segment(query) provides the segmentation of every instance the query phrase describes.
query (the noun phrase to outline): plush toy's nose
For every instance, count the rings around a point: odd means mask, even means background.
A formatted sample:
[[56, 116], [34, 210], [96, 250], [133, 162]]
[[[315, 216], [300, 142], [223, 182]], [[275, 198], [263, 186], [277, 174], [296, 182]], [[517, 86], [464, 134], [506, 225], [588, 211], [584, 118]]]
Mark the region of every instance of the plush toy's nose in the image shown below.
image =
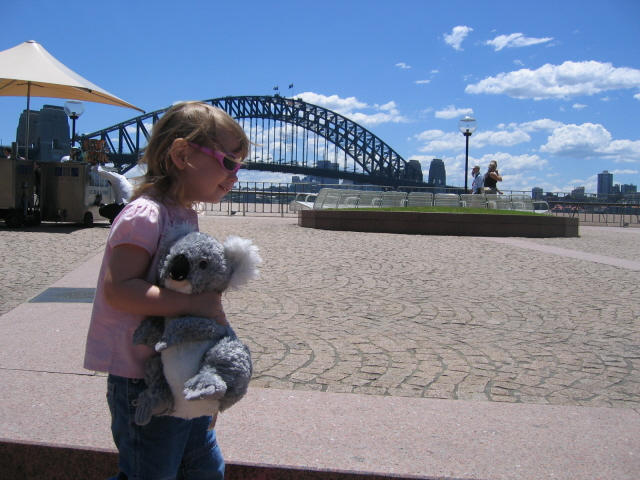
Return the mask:
[[182, 254], [175, 257], [172, 261], [169, 271], [169, 277], [174, 280], [179, 281], [184, 280], [188, 276], [190, 267], [189, 262], [186, 256]]

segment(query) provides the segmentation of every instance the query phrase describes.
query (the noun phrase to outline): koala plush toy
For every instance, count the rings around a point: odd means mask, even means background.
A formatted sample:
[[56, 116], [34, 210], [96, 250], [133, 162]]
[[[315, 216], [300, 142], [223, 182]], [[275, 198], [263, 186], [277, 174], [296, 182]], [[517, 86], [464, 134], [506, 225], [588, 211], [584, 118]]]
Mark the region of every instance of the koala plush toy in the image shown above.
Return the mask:
[[[146, 344], [161, 353], [150, 358], [145, 367], [145, 382], [148, 388], [139, 395], [136, 408], [135, 421], [139, 426], [147, 424], [153, 415], [169, 415], [186, 419], [213, 415], [230, 407], [245, 395], [253, 371], [249, 348], [238, 339], [231, 327], [218, 324], [215, 319], [190, 316], [174, 317], [147, 317], [133, 334], [134, 344]], [[228, 237], [223, 244], [207, 234], [193, 231], [186, 234], [178, 233], [179, 238], [161, 254], [158, 285], [188, 294], [214, 290], [222, 292], [229, 287], [236, 288], [257, 277], [261, 260], [257, 248], [250, 240], [232, 236]]]

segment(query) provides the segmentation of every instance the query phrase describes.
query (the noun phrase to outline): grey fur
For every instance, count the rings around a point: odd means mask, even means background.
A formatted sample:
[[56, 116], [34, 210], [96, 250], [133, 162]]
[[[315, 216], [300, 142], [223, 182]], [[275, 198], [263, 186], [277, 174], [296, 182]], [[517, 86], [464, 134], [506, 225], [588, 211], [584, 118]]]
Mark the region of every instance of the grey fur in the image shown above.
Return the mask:
[[169, 347], [183, 343], [204, 340], [210, 340], [217, 341], [224, 337], [234, 333], [231, 329], [207, 318], [199, 317], [185, 316], [168, 318], [165, 330], [157, 341], [154, 346], [155, 350], [159, 352]]
[[[249, 348], [237, 338], [231, 327], [219, 325], [214, 319], [189, 316], [168, 318], [150, 317], [144, 320], [135, 332], [133, 338], [135, 344], [143, 344], [153, 347], [158, 353], [172, 346], [181, 345], [191, 342], [210, 341], [211, 345], [201, 359], [199, 371], [184, 383], [184, 395], [187, 400], [210, 398], [219, 400], [219, 411], [225, 410], [241, 399], [246, 393], [252, 372], [252, 364]], [[223, 292], [231, 283], [235, 287], [257, 276], [257, 266], [261, 261], [256, 248], [249, 240], [231, 237], [222, 244], [209, 235], [198, 232], [191, 232], [176, 240], [172, 246], [163, 246], [161, 251], [168, 251], [159, 264], [159, 285], [164, 286], [169, 278], [179, 277], [190, 282], [193, 293], [215, 290]], [[136, 408], [135, 421], [138, 425], [144, 425], [150, 421], [152, 415], [173, 414], [174, 400], [164, 375], [161, 356], [154, 356], [147, 362], [145, 374], [146, 389], [139, 395]]]
[[163, 335], [165, 319], [161, 317], [146, 317], [141, 323], [134, 333], [133, 338], [133, 343], [145, 345], [155, 348], [156, 343], [160, 341]]
[[236, 339], [226, 337], [221, 340], [205, 354], [201, 371], [185, 383], [184, 393], [187, 399], [198, 399], [209, 395], [220, 400], [220, 411], [224, 411], [238, 401], [246, 394], [252, 372], [251, 356], [248, 347]]
[[148, 388], [141, 393], [137, 400], [135, 415], [135, 423], [142, 426], [150, 422], [152, 415], [160, 415], [170, 413], [173, 409], [174, 402], [169, 385], [167, 383], [163, 373], [163, 366], [160, 356], [153, 356], [147, 362], [145, 366], [145, 375], [144, 380]]

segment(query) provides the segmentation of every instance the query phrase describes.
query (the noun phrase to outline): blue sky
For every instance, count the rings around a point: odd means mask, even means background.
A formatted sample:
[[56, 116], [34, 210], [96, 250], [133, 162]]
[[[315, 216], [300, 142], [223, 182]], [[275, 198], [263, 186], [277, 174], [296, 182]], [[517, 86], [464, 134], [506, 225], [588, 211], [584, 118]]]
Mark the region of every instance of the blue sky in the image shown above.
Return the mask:
[[[470, 164], [479, 163], [484, 171], [491, 158], [498, 161], [505, 189], [528, 190], [537, 185], [547, 191], [567, 192], [580, 185], [595, 193], [598, 173], [606, 169], [614, 173], [614, 183], [640, 185], [640, 53], [640, 2], [636, 0], [540, 0], [535, 2], [491, 1], [363, 1], [357, 0], [220, 2], [216, 1], [72, 1], [58, 2], [28, 0], [4, 4], [0, 51], [30, 39], [36, 40], [65, 65], [115, 95], [147, 111], [164, 108], [179, 100], [200, 100], [229, 95], [270, 95], [277, 84], [282, 95], [292, 95], [344, 114], [375, 133], [407, 159], [420, 159], [426, 175], [431, 158], [443, 158], [447, 171], [447, 184], [464, 184], [464, 138], [458, 131], [458, 120], [467, 113], [477, 118], [477, 130], [470, 139]], [[76, 130], [85, 134], [137, 116], [134, 110], [87, 103]], [[0, 144], [14, 141], [19, 115], [26, 106], [25, 98], [0, 97]], [[289, 175], [243, 171], [241, 180], [289, 181]], [[46, 104], [63, 105], [63, 100], [33, 98], [31, 105], [35, 110]]]

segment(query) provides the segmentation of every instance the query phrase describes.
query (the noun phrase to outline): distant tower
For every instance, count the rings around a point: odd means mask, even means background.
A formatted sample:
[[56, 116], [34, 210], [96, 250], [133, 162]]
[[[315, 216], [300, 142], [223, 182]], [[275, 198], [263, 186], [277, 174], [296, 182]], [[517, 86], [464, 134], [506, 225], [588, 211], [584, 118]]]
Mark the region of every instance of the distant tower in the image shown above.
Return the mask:
[[417, 160], [409, 160], [407, 163], [403, 173], [402, 178], [407, 180], [419, 182], [423, 181], [422, 167], [420, 162]]
[[532, 197], [534, 200], [543, 198], [543, 189], [539, 187], [534, 187], [532, 190]]
[[[30, 110], [29, 115], [29, 139], [28, 144], [35, 149], [33, 155], [29, 155], [30, 159], [44, 162], [59, 161], [62, 156], [69, 153], [70, 145], [70, 137], [68, 119], [62, 106], [44, 105], [39, 112]], [[16, 140], [19, 145], [24, 146], [24, 140], [26, 129], [26, 123], [27, 113], [25, 109], [20, 116], [16, 136]], [[24, 155], [23, 149], [19, 154]]]
[[598, 174], [597, 187], [597, 193], [598, 197], [606, 197], [612, 192], [613, 184], [613, 175], [606, 170], [602, 171], [604, 172]]
[[585, 188], [584, 186], [580, 186], [575, 188], [571, 191], [571, 196], [574, 198], [584, 198], [585, 196]]
[[437, 158], [432, 160], [430, 164], [429, 171], [428, 181], [429, 185], [443, 187], [446, 185], [446, 173], [445, 166], [443, 160]]

